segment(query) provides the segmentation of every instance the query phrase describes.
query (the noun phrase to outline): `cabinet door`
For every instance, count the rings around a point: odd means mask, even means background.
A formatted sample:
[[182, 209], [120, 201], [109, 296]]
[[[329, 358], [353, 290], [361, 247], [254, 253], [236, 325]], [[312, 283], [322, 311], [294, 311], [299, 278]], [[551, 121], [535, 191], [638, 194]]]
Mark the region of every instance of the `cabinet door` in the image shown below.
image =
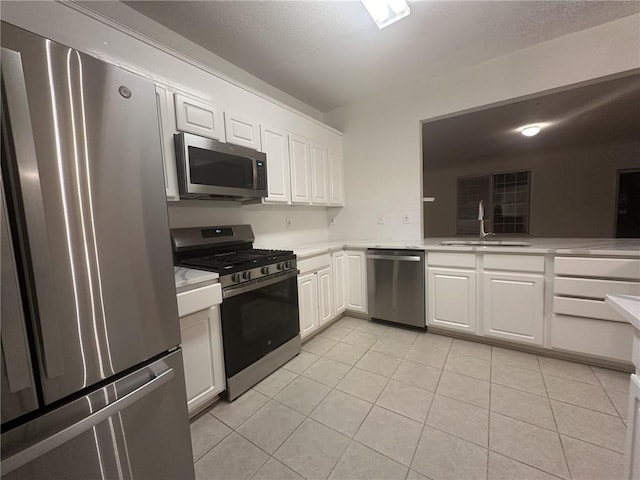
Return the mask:
[[197, 412], [226, 388], [225, 383], [224, 364], [221, 337], [221, 327], [218, 305], [209, 309], [196, 312], [187, 316], [180, 318], [181, 344], [183, 352], [188, 409], [190, 416]]
[[255, 149], [260, 151], [260, 131], [258, 123], [256, 121], [228, 111], [224, 112], [226, 142]]
[[483, 277], [483, 329], [484, 335], [538, 345], [542, 345], [543, 341], [544, 295], [544, 278], [540, 275], [529, 275], [525, 274], [484, 272]]
[[346, 286], [347, 298], [347, 302], [346, 309], [360, 313], [367, 314], [367, 283], [366, 260], [366, 255], [364, 251], [345, 251], [347, 278]]
[[476, 273], [472, 271], [434, 268], [429, 268], [428, 273], [428, 324], [472, 333], [476, 333]]
[[327, 154], [327, 150], [319, 145], [311, 144], [310, 148], [311, 158], [311, 173], [312, 195], [312, 204], [328, 205], [329, 197], [328, 175]]
[[178, 130], [203, 136], [222, 141], [225, 141], [224, 125], [223, 125], [221, 112], [217, 106], [212, 103], [202, 99], [198, 99], [181, 93], [175, 93], [176, 126]]
[[338, 316], [346, 310], [345, 293], [345, 252], [343, 251], [332, 253], [333, 280], [334, 304], [334, 316]]
[[174, 141], [173, 135], [176, 131], [175, 118], [175, 109], [173, 101], [173, 97], [169, 90], [162, 86], [156, 85], [156, 102], [158, 113], [161, 142], [161, 148], [164, 171], [166, 196], [168, 200], [179, 200], [179, 193], [177, 175]]
[[310, 181], [310, 146], [308, 141], [301, 137], [289, 134], [289, 141], [290, 162], [291, 170], [291, 199], [292, 203], [297, 203], [308, 204], [311, 202]]
[[330, 190], [329, 195], [329, 205], [342, 206], [344, 205], [344, 184], [343, 180], [344, 176], [343, 169], [343, 156], [337, 152], [329, 151], [328, 155], [329, 171], [329, 184]]
[[289, 147], [287, 134], [280, 130], [261, 125], [261, 144], [262, 152], [267, 155], [267, 177], [268, 195], [264, 200], [265, 203], [290, 203]]
[[317, 289], [317, 277], [315, 273], [311, 273], [298, 277], [299, 312], [300, 326], [300, 332], [303, 339], [318, 328], [318, 312]]
[[640, 377], [636, 374], [631, 375], [628, 410], [626, 455], [625, 460], [625, 474], [624, 478], [630, 480], [640, 478]]
[[328, 267], [317, 272], [318, 292], [318, 304], [319, 326], [323, 325], [334, 318], [333, 291], [332, 268]]

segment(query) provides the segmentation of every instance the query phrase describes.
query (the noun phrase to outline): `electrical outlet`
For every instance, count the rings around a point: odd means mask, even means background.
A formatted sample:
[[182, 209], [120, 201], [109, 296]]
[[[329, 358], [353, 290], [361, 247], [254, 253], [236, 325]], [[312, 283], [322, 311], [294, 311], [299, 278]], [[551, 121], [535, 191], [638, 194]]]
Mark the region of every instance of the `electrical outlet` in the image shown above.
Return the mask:
[[286, 228], [289, 229], [292, 227], [292, 218], [290, 217], [286, 217], [285, 220]]
[[377, 217], [377, 223], [378, 225], [382, 225], [385, 224], [385, 216], [382, 214], [378, 214]]
[[411, 222], [410, 215], [406, 213], [402, 215], [402, 223], [406, 224], [410, 224]]

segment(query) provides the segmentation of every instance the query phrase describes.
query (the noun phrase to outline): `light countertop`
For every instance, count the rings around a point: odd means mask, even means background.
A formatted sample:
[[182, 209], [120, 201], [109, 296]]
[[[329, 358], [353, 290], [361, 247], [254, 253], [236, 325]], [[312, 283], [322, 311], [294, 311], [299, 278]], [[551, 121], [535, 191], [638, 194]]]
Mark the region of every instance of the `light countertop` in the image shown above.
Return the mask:
[[[325, 242], [290, 246], [300, 260], [310, 257], [346, 248], [352, 249], [385, 248], [418, 249], [428, 251], [473, 252], [538, 254], [581, 255], [604, 256], [617, 256], [640, 257], [640, 239], [625, 239], [531, 238], [518, 238], [508, 239], [528, 242], [532, 245], [521, 247], [464, 245], [460, 246], [440, 245], [442, 241], [461, 240], [476, 240], [476, 238], [426, 238], [421, 240], [396, 241], [366, 240], [346, 240], [339, 242]], [[486, 240], [495, 240], [495, 238], [489, 238]]]
[[607, 295], [606, 301], [610, 306], [624, 317], [636, 330], [640, 331], [640, 296], [620, 295]]
[[174, 267], [176, 289], [179, 292], [190, 289], [197, 285], [215, 283], [219, 277], [218, 273], [200, 270], [181, 267]]

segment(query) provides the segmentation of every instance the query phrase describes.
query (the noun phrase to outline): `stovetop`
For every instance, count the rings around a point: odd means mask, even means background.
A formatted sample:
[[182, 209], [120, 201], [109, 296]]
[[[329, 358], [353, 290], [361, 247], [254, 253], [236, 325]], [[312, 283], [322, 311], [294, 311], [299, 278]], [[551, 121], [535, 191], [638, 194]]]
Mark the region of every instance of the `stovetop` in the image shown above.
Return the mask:
[[241, 271], [248, 270], [279, 263], [294, 259], [295, 255], [292, 251], [278, 250], [256, 249], [248, 249], [214, 254], [198, 255], [193, 257], [181, 259], [178, 264], [182, 266], [202, 269], [219, 273], [221, 275], [226, 275]]

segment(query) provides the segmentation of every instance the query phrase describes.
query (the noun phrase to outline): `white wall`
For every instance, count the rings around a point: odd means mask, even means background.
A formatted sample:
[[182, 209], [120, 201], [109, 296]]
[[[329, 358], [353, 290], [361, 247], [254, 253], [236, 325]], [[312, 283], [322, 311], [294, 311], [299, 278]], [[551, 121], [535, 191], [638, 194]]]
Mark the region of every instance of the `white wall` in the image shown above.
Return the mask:
[[[422, 237], [421, 219], [422, 199], [421, 120], [511, 99], [640, 67], [640, 13], [539, 44], [446, 76], [424, 79], [366, 100], [325, 114], [326, 121], [344, 132], [345, 182], [347, 205], [337, 216], [335, 225], [330, 229], [330, 239], [335, 240], [346, 238], [404, 239], [414, 240]], [[377, 225], [377, 214], [387, 215], [385, 225]], [[405, 213], [410, 214], [411, 224], [403, 224], [400, 217]]]
[[[230, 203], [217, 203], [217, 205], [204, 201], [184, 201], [169, 203], [169, 217], [170, 225], [174, 228], [209, 225], [251, 224], [256, 237], [255, 246], [259, 248], [289, 248], [309, 243], [324, 242], [328, 241], [328, 223], [327, 210], [317, 207], [278, 205], [252, 205], [242, 206]], [[288, 219], [290, 226], [286, 225]]]
[[[325, 128], [320, 133], [317, 118], [320, 114], [309, 116], [289, 108], [284, 108], [281, 100], [272, 101], [271, 96], [257, 95], [254, 88], [239, 88], [221, 76], [212, 73], [212, 68], [225, 65], [222, 59], [204, 51], [198, 46], [156, 24], [154, 26], [139, 18], [140, 14], [127, 7], [131, 14], [130, 22], [153, 35], [161, 37], [162, 41], [187, 52], [198, 60], [194, 63], [188, 60], [177, 50], [169, 52], [161, 45], [106, 20], [91, 16], [89, 12], [78, 10], [57, 2], [6, 2], [2, 1], [2, 20], [82, 51], [152, 79], [179, 86], [189, 91], [211, 98], [223, 109], [229, 106], [233, 111], [253, 118], [268, 119], [277, 127], [294, 130], [298, 134], [332, 145], [340, 135]], [[169, 202], [170, 226], [176, 227], [249, 223], [253, 226], [257, 245], [265, 247], [281, 247], [328, 240], [328, 210], [320, 207], [258, 205], [246, 206], [216, 202]], [[250, 74], [228, 64], [226, 68], [239, 77], [251, 80]], [[116, 17], [123, 21], [122, 10], [104, 3], [102, 10], [119, 13]], [[254, 85], [273, 93], [275, 89], [255, 79]], [[279, 99], [292, 100], [283, 91]], [[291, 217], [291, 227], [287, 229], [284, 222]], [[315, 113], [308, 105], [306, 111]]]

